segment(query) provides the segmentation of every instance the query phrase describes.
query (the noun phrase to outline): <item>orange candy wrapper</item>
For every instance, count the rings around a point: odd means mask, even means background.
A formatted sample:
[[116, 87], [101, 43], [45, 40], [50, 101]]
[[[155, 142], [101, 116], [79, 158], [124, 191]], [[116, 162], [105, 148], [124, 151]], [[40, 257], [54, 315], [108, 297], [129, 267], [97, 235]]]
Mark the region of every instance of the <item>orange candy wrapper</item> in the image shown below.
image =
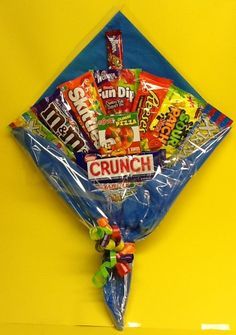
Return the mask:
[[98, 134], [97, 123], [97, 116], [100, 115], [105, 114], [105, 110], [101, 99], [98, 93], [94, 78], [91, 72], [87, 72], [81, 76], [69, 81], [62, 84], [59, 87], [63, 93], [65, 99], [69, 103], [73, 113], [74, 117], [85, 133], [91, 140], [96, 149], [100, 147]]
[[133, 103], [132, 110], [134, 112], [138, 112], [141, 142], [142, 151], [150, 151], [159, 149], [162, 145], [154, 129], [152, 129], [152, 122], [156, 117], [160, 109], [162, 103], [165, 98], [169, 88], [172, 84], [172, 80], [155, 76], [149, 73], [142, 71], [140, 74], [140, 84], [135, 98]]

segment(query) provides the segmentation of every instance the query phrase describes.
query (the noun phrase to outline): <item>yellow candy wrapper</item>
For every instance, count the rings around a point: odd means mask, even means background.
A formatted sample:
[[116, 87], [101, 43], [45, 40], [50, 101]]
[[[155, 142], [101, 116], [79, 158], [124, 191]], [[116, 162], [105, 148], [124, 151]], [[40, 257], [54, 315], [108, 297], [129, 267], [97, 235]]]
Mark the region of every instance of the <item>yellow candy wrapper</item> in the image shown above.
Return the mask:
[[206, 104], [192, 95], [177, 87], [172, 85], [169, 90], [162, 104], [159, 112], [156, 117], [152, 122], [150, 126], [151, 130], [158, 134], [158, 139], [162, 144], [162, 148], [165, 148], [167, 155], [171, 155], [175, 150], [187, 136], [190, 130], [199, 119], [202, 111]]

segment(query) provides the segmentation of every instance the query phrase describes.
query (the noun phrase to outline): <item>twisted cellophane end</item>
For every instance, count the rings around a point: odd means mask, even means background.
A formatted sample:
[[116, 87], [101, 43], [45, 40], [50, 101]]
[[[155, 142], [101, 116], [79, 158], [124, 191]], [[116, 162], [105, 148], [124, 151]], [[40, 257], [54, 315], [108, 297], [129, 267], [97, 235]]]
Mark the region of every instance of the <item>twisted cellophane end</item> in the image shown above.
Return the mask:
[[93, 284], [98, 287], [103, 287], [104, 298], [111, 314], [114, 320], [115, 325], [117, 329], [122, 330], [124, 326], [124, 315], [130, 287], [132, 264], [135, 251], [135, 244], [132, 242], [124, 242], [121, 232], [117, 224], [110, 224], [108, 219], [104, 217], [97, 219], [95, 227], [90, 229], [90, 236], [92, 240], [96, 241], [96, 250], [103, 253], [103, 260], [101, 265], [93, 277]]
[[132, 274], [131, 271], [123, 277], [121, 277], [117, 274], [115, 270], [113, 270], [109, 278], [103, 288], [104, 298], [110, 313], [112, 316], [115, 325], [118, 330], [122, 330], [124, 327], [124, 316], [130, 289], [131, 277]]

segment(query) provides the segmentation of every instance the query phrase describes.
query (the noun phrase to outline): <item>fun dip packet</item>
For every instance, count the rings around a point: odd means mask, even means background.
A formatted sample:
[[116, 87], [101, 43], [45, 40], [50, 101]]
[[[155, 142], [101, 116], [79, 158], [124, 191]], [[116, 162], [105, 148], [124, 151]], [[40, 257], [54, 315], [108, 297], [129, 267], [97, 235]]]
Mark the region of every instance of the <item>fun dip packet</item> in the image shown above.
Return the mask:
[[93, 71], [94, 77], [98, 88], [98, 92], [102, 99], [105, 108], [106, 114], [119, 114], [131, 112], [132, 107], [134, 98], [136, 94], [139, 84], [139, 79], [140, 69], [123, 69], [121, 70], [97, 70]]

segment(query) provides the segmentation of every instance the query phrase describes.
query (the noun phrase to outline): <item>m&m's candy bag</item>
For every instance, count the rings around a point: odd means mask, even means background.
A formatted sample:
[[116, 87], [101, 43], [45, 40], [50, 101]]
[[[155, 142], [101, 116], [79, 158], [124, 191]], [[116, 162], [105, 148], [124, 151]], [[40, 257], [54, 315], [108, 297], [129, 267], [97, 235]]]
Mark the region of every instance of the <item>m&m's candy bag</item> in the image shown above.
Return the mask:
[[56, 90], [54, 94], [48, 97], [44, 98], [35, 104], [32, 108], [33, 112], [35, 113], [45, 126], [52, 131], [55, 135], [59, 137], [64, 144], [71, 150], [75, 153], [82, 152], [88, 152], [94, 149], [93, 145], [88, 142], [83, 133], [71, 116], [71, 111], [70, 107], [59, 90]]

